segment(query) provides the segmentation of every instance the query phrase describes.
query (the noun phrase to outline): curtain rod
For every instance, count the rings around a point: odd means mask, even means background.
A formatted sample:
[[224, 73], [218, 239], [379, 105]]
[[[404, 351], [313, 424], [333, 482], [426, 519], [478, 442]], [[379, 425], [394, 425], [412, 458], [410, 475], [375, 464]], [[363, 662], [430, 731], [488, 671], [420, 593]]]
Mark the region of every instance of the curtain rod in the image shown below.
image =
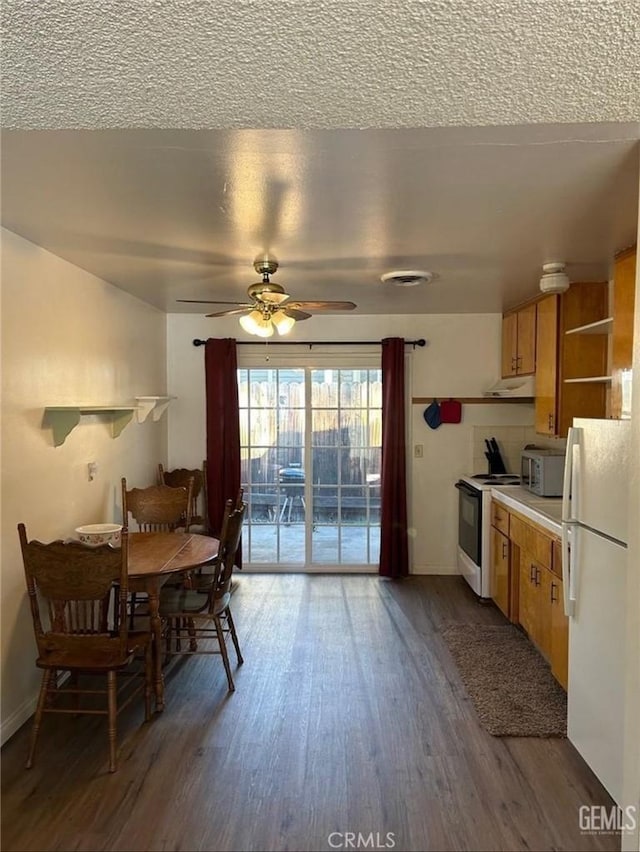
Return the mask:
[[[270, 346], [307, 346], [311, 349], [314, 346], [331, 346], [344, 345], [353, 346], [357, 345], [370, 346], [381, 345], [383, 341], [278, 341], [274, 342], [264, 341]], [[410, 345], [415, 349], [416, 346], [421, 347], [426, 347], [426, 339], [417, 339], [415, 340], [404, 340], [405, 345]], [[236, 345], [259, 345], [260, 341], [236, 341]], [[206, 340], [198, 339], [193, 339], [193, 345], [197, 347], [202, 346], [206, 344]]]

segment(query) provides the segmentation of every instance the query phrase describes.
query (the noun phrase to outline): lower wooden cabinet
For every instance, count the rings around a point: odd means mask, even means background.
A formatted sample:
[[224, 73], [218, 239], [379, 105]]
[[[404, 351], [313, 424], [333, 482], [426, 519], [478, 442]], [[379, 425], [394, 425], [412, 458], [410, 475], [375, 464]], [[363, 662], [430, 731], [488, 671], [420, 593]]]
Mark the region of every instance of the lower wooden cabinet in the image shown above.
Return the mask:
[[[498, 607], [511, 621], [522, 626], [529, 638], [549, 663], [553, 674], [566, 690], [568, 675], [568, 619], [564, 613], [562, 573], [560, 542], [522, 517], [494, 503], [492, 507], [492, 521], [499, 520], [501, 529], [491, 526], [491, 596]], [[508, 536], [503, 532], [504, 528], [509, 530]]]
[[563, 583], [557, 576], [552, 575], [550, 590], [551, 628], [551, 643], [550, 660], [552, 673], [566, 691], [568, 683], [568, 658], [569, 636], [569, 618], [564, 614]]
[[519, 622], [526, 631], [529, 637], [548, 660], [550, 656], [551, 646], [551, 611], [549, 606], [550, 594], [551, 572], [543, 566], [536, 562], [534, 557], [527, 551], [521, 550], [520, 555], [519, 590]]
[[491, 527], [491, 595], [494, 601], [507, 618], [511, 618], [510, 601], [510, 543], [506, 535], [496, 528]]

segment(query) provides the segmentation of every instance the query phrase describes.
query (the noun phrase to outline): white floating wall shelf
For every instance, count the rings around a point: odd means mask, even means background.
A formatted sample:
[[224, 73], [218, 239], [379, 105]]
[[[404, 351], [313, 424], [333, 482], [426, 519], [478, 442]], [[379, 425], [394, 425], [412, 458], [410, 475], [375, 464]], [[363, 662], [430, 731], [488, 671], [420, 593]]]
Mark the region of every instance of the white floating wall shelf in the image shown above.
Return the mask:
[[93, 415], [104, 415], [111, 425], [112, 438], [117, 438], [133, 418], [135, 412], [139, 423], [143, 423], [151, 412], [153, 421], [158, 421], [174, 397], [164, 396], [137, 396], [135, 404], [119, 405], [79, 405], [47, 406], [44, 410], [43, 425], [52, 427], [54, 447], [61, 446], [71, 432], [78, 424], [82, 416]]
[[137, 409], [137, 419], [139, 423], [144, 422], [151, 412], [153, 421], [158, 421], [172, 400], [177, 398], [173, 396], [137, 396], [136, 400], [138, 404]]

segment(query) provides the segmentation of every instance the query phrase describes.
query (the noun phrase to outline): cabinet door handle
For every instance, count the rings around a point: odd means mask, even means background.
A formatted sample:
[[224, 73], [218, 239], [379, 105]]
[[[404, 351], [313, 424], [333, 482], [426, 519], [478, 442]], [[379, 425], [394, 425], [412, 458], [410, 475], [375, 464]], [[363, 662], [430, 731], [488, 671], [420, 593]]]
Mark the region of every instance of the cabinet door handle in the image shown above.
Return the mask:
[[530, 563], [530, 581], [531, 583], [535, 583], [535, 577], [536, 567], [534, 563]]
[[554, 415], [550, 413], [548, 416], [548, 428], [550, 432], [553, 431], [554, 427]]
[[535, 585], [538, 586], [540, 585], [540, 578], [541, 574], [540, 569], [536, 567], [535, 574]]
[[502, 544], [502, 558], [505, 559], [507, 558], [507, 543], [503, 541]]
[[552, 582], [551, 584], [550, 591], [550, 597], [551, 603], [554, 603], [558, 601], [558, 597], [554, 595], [554, 590], [555, 590], [559, 589], [556, 583]]

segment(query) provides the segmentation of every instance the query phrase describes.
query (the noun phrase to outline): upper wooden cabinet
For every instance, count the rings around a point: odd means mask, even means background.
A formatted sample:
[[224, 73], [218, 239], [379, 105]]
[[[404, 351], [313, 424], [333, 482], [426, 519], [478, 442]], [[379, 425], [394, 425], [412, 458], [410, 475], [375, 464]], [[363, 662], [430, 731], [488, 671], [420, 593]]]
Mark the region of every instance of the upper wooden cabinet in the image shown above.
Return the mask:
[[[630, 401], [623, 389], [624, 371], [631, 370], [632, 364], [636, 266], [636, 247], [621, 253], [615, 260], [614, 267], [613, 294], [613, 315], [611, 357], [611, 373], [612, 379], [610, 405], [610, 417], [617, 419], [630, 416]], [[628, 378], [624, 383], [625, 389], [630, 386], [630, 374], [627, 374]]]
[[606, 417], [606, 392], [611, 378], [607, 375], [607, 354], [608, 342], [606, 320], [607, 316], [608, 282], [573, 283], [568, 291], [560, 296], [556, 295], [547, 296], [538, 302], [535, 424], [537, 433], [553, 436], [565, 436], [574, 417], [601, 418]]
[[537, 354], [535, 404], [535, 431], [542, 434], [554, 435], [556, 427], [558, 394], [558, 344], [559, 298], [556, 294], [544, 298], [538, 303], [537, 322]]
[[536, 303], [507, 314], [503, 317], [502, 332], [502, 378], [520, 375], [534, 374], [536, 367]]

